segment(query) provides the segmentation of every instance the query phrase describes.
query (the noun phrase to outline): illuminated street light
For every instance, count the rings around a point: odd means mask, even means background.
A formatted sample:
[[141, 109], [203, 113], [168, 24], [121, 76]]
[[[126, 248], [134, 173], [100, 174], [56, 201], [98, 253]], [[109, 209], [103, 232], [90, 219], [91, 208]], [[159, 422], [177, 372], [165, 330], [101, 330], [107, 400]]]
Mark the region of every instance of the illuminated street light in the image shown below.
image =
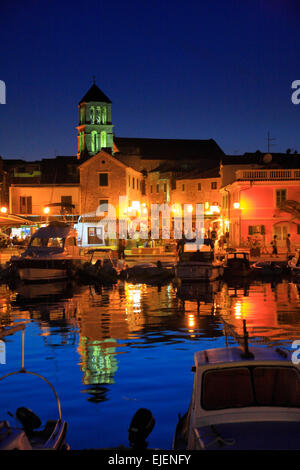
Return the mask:
[[239, 202], [235, 202], [233, 205], [235, 209], [239, 209], [240, 207], [240, 203]]
[[44, 214], [49, 214], [50, 212], [50, 208], [49, 207], [45, 207], [43, 210]]
[[2, 212], [0, 213], [6, 214], [7, 212], [7, 207], [3, 206], [4, 207], [1, 207], [0, 211]]
[[210, 207], [210, 211], [213, 213], [220, 213], [220, 209], [218, 205], [213, 205], [211, 206]]

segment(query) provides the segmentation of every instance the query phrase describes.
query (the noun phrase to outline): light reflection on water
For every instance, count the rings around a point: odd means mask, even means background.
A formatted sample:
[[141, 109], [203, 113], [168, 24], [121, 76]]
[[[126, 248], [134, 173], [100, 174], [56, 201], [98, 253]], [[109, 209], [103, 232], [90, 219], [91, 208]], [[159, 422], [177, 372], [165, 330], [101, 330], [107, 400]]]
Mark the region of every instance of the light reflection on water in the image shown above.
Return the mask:
[[[156, 420], [156, 425], [149, 439], [149, 447], [170, 449], [178, 414], [186, 411], [191, 396], [193, 377], [191, 370], [194, 352], [200, 349], [224, 346], [227, 342], [234, 344], [233, 338], [225, 338], [222, 318], [233, 326], [241, 334], [242, 320], [246, 319], [251, 341], [269, 346], [280, 344], [289, 347], [300, 330], [300, 285], [285, 281], [280, 283], [257, 283], [230, 286], [220, 282], [178, 287], [171, 284], [159, 287], [119, 282], [115, 287], [79, 286], [56, 283], [39, 286], [20, 286], [14, 293], [4, 286], [0, 287], [0, 325], [9, 325], [19, 321], [28, 321], [25, 339], [25, 365], [27, 369], [43, 374], [53, 383], [61, 400], [63, 416], [69, 424], [68, 441], [73, 449], [109, 447], [127, 443], [127, 429], [134, 412], [141, 407], [151, 408]], [[17, 406], [28, 406], [45, 419], [55, 412], [55, 403], [43, 383], [23, 382], [23, 377], [1, 382], [2, 418], [7, 419], [6, 410], [15, 410]], [[18, 333], [6, 340], [6, 365], [0, 365], [0, 375], [20, 368], [20, 334]]]

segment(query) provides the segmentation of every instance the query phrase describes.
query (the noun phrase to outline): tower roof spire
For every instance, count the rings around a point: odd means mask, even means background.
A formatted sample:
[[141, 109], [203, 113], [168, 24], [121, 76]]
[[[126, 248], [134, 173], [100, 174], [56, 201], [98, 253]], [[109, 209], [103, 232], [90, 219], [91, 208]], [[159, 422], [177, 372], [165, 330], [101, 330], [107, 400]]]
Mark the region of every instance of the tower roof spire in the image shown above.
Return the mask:
[[95, 81], [96, 76], [93, 76], [93, 83], [89, 90], [88, 91], [80, 101], [79, 104], [83, 103], [84, 102], [97, 102], [108, 103], [112, 103], [110, 99], [104, 94], [96, 84]]

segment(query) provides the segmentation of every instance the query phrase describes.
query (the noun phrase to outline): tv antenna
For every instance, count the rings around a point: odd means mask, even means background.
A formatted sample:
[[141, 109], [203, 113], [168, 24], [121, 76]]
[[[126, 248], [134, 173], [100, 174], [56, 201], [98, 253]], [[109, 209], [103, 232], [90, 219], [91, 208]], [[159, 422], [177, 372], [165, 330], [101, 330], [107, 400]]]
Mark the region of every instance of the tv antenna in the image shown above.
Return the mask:
[[270, 133], [268, 130], [267, 137], [267, 150], [269, 154], [270, 152], [270, 147], [275, 144], [271, 143], [273, 142], [277, 139], [273, 138], [270, 137]]

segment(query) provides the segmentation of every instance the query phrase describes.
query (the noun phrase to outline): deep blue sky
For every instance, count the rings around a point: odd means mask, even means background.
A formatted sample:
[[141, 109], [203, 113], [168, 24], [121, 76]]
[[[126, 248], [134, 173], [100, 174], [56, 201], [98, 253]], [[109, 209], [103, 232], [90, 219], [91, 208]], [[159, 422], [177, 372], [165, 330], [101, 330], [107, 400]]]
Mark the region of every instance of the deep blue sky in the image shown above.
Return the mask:
[[267, 149], [267, 131], [276, 139], [273, 151], [284, 151], [288, 148], [300, 150], [300, 106], [291, 103], [291, 82], [300, 78], [300, 0], [222, 0], [116, 1], [88, 0], [84, 1], [28, 0], [1, 1], [0, 29], [1, 47], [0, 79], [7, 83], [7, 105], [0, 105], [0, 154], [4, 158], [24, 158], [29, 160], [58, 155], [75, 155], [77, 150], [76, 130], [78, 102], [91, 85], [94, 74], [98, 85], [113, 102], [112, 115], [116, 136], [139, 137], [213, 139], [229, 154]]

